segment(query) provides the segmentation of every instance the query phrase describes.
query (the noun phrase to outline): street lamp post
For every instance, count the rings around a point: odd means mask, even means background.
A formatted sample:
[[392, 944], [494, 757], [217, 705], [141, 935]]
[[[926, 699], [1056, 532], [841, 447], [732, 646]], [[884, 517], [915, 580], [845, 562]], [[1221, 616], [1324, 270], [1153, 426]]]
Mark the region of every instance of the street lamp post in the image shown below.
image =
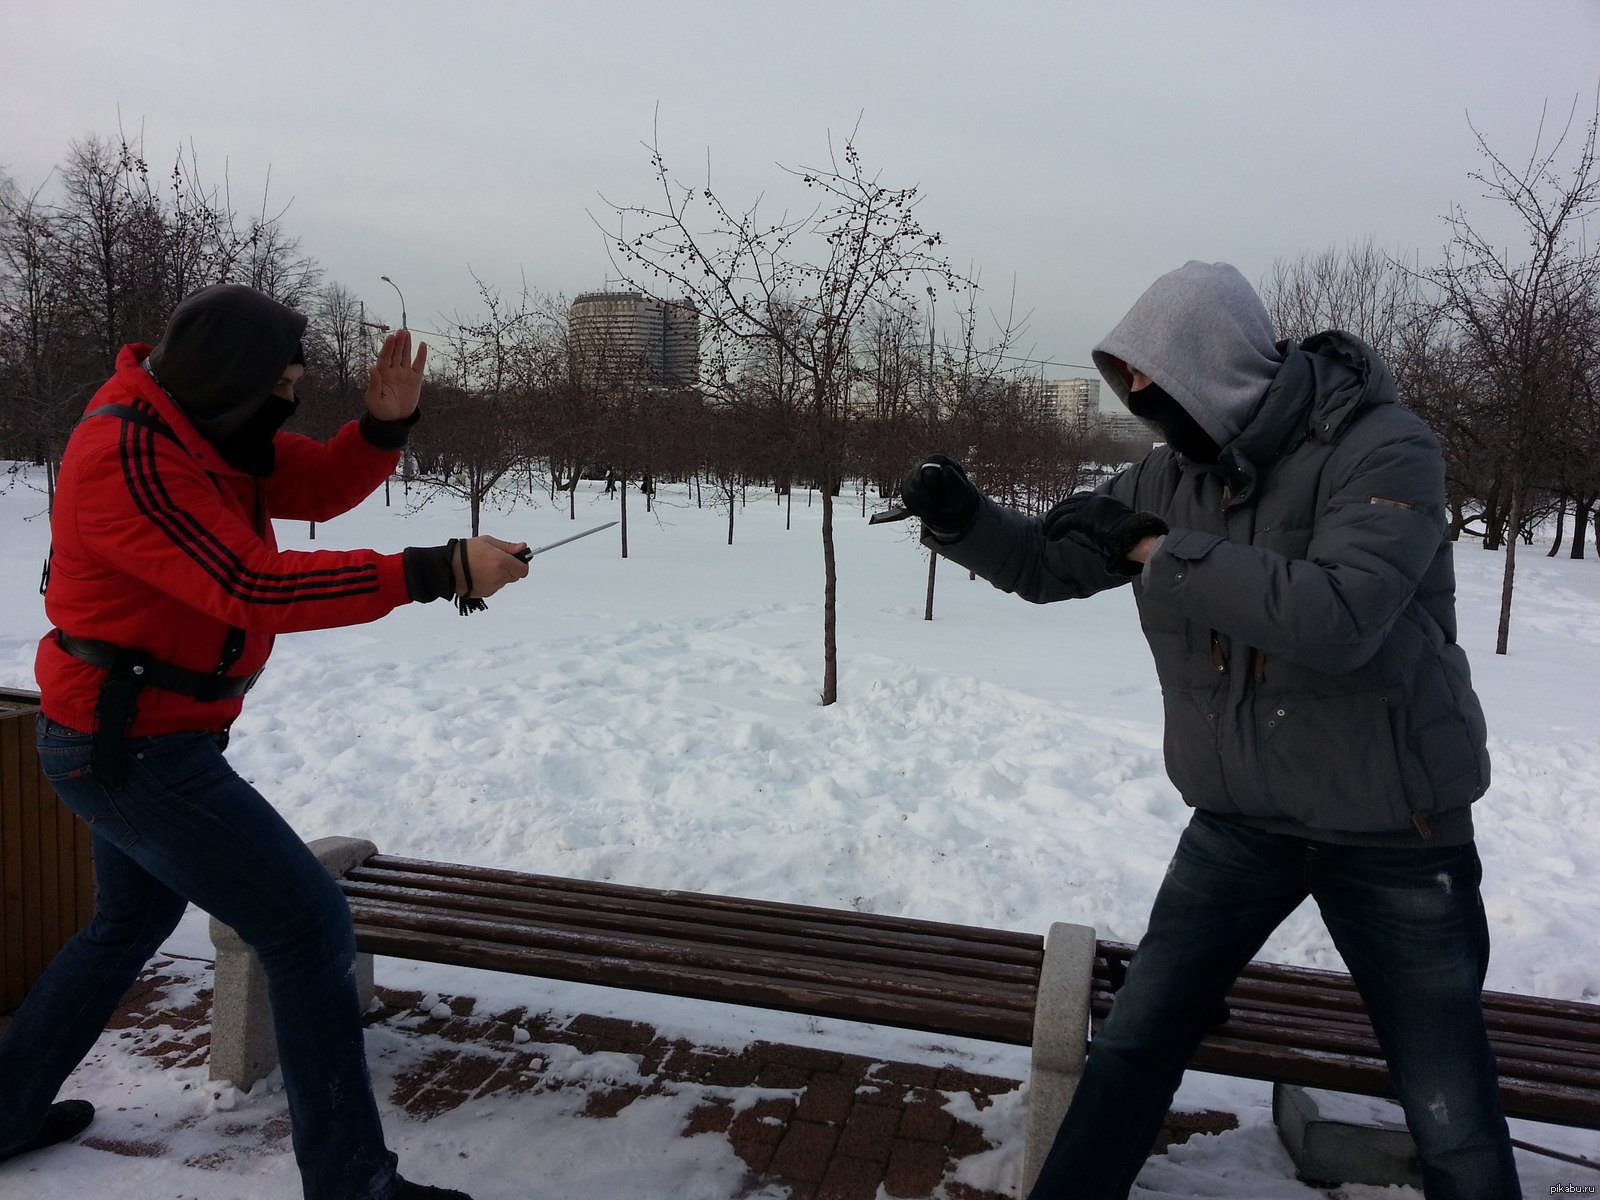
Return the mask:
[[[415, 461], [408, 444], [402, 451], [401, 469], [405, 492], [409, 494], [410, 484], [416, 473]], [[389, 284], [396, 292], [400, 300], [402, 311], [401, 329], [406, 330], [408, 326], [404, 296], [396, 283], [388, 275], [380, 275], [381, 280]]]
[[401, 329], [409, 328], [406, 316], [406, 308], [403, 293], [389, 276], [385, 275], [380, 275], [381, 280], [387, 283], [395, 289], [400, 300], [402, 311], [402, 318]]
[[[370, 322], [365, 319], [365, 307], [363, 299], [360, 303], [358, 325], [362, 330], [375, 330], [382, 334], [387, 334], [390, 328], [387, 324], [379, 322]], [[369, 361], [372, 357], [372, 349], [370, 335], [365, 333], [361, 335], [365, 344], [365, 359]], [[386, 508], [390, 506], [390, 480], [387, 476], [384, 481], [385, 503]]]

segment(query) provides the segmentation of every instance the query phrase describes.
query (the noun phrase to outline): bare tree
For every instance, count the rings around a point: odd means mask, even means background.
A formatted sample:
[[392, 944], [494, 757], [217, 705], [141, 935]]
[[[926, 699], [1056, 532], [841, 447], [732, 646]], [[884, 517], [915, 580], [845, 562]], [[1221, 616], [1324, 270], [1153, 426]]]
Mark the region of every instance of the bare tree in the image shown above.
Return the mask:
[[1496, 654], [1507, 653], [1518, 533], [1550, 431], [1566, 426], [1582, 389], [1573, 384], [1573, 339], [1584, 336], [1600, 280], [1600, 253], [1583, 241], [1584, 222], [1600, 203], [1600, 171], [1597, 167], [1596, 141], [1600, 126], [1600, 91], [1594, 110], [1578, 138], [1572, 164], [1564, 173], [1558, 162], [1574, 130], [1576, 101], [1561, 132], [1549, 139], [1542, 119], [1527, 161], [1516, 167], [1491, 149], [1475, 127], [1473, 132], [1487, 166], [1470, 177], [1487, 188], [1487, 197], [1509, 207], [1526, 239], [1526, 252], [1514, 254], [1478, 231], [1458, 205], [1449, 218], [1453, 236], [1442, 265], [1429, 274], [1441, 292], [1441, 312], [1456, 330], [1463, 349], [1493, 391], [1500, 413], [1506, 460], [1507, 539]]
[[340, 284], [331, 283], [318, 290], [311, 302], [309, 317], [307, 355], [309, 364], [326, 377], [324, 382], [327, 389], [339, 396], [349, 396], [364, 389], [372, 354], [369, 331], [362, 326], [362, 304], [352, 290]]
[[1400, 343], [1423, 301], [1422, 281], [1414, 265], [1407, 266], [1371, 241], [1300, 257], [1292, 261], [1277, 260], [1259, 290], [1280, 336], [1298, 341], [1327, 330], [1338, 329], [1357, 335], [1388, 358]]
[[481, 321], [457, 323], [429, 363], [432, 380], [425, 387], [423, 400], [431, 419], [419, 427], [415, 440], [423, 504], [435, 493], [458, 496], [468, 504], [471, 536], [479, 536], [482, 507], [491, 501], [502, 479], [525, 460], [530, 410], [521, 358], [535, 323], [526, 291], [515, 304], [506, 303], [493, 288], [478, 280], [479, 296], [487, 311]]
[[862, 370], [863, 401], [857, 414], [856, 458], [863, 482], [863, 504], [869, 482], [884, 499], [895, 494], [909, 457], [924, 432], [922, 374], [924, 351], [923, 326], [917, 308], [877, 306], [871, 313], [863, 341]]
[[102, 373], [87, 366], [93, 360], [86, 349], [71, 290], [75, 267], [61, 212], [41, 202], [38, 190], [24, 196], [8, 180], [0, 189], [0, 381], [10, 402], [0, 408], [0, 444], [10, 456], [29, 458], [46, 466], [46, 488], [53, 506], [55, 470], [68, 430]]
[[139, 139], [121, 135], [115, 139], [90, 137], [71, 144], [64, 166], [30, 194], [11, 187], [0, 201], [0, 340], [0, 359], [19, 403], [10, 426], [26, 425], [27, 452], [48, 462], [47, 479], [53, 479], [54, 461], [91, 390], [114, 368], [116, 354], [124, 344], [153, 341], [168, 313], [182, 296], [204, 285], [238, 279], [246, 252], [256, 267], [274, 277], [267, 286], [292, 303], [304, 293], [286, 285], [291, 276], [307, 286], [315, 266], [299, 256], [274, 219], [258, 221], [242, 236], [227, 201], [201, 182], [194, 152], [179, 153], [163, 182], [153, 178]]
[[[681, 183], [671, 172], [657, 143], [648, 147], [660, 194], [655, 205], [613, 205], [618, 221], [611, 245], [624, 275], [645, 277], [632, 285], [646, 291], [662, 284], [693, 304], [708, 325], [712, 344], [767, 343], [806, 383], [812, 473], [821, 487], [824, 573], [824, 672], [821, 703], [837, 701], [836, 574], [833, 535], [833, 497], [840, 483], [845, 447], [844, 425], [854, 339], [872, 304], [908, 308], [912, 280], [952, 282], [955, 276], [939, 251], [941, 236], [923, 228], [915, 214], [919, 189], [888, 187], [864, 167], [853, 133], [823, 168], [784, 170], [818, 196], [817, 206], [800, 216], [763, 217], [758, 200], [747, 208], [729, 207], [708, 179], [700, 186]], [[801, 314], [799, 329], [779, 315], [789, 308]], [[713, 351], [712, 363], [731, 358]]]

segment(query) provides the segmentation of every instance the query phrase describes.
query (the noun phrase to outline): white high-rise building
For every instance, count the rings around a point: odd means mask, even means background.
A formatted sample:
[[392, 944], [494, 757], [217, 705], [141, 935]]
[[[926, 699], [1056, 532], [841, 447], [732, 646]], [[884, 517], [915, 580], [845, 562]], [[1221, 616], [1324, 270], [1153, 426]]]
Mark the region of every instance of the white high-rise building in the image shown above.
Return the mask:
[[646, 386], [668, 387], [691, 386], [698, 380], [699, 348], [698, 314], [692, 305], [683, 302], [663, 301], [635, 292], [602, 291], [579, 294], [570, 305], [569, 322], [574, 349], [591, 370], [638, 372]]

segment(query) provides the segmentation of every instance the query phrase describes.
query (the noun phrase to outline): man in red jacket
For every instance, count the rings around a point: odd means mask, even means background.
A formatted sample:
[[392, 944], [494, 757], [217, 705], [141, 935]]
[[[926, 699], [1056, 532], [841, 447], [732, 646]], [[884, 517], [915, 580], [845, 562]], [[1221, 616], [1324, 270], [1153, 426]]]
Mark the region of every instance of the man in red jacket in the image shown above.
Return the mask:
[[427, 351], [404, 330], [387, 336], [369, 378], [364, 415], [323, 444], [279, 429], [295, 408], [305, 318], [261, 293], [239, 285], [217, 285], [192, 294], [175, 308], [158, 346], [124, 346], [113, 377], [96, 394], [66, 447], [52, 519], [52, 558], [44, 607], [54, 627], [41, 641], [35, 669], [42, 697], [38, 741], [43, 770], [62, 799], [92, 829], [98, 910], [37, 981], [0, 1042], [0, 1161], [65, 1140], [89, 1125], [94, 1108], [83, 1100], [55, 1101], [56, 1091], [89, 1050], [126, 991], [192, 902], [233, 928], [257, 951], [267, 975], [297, 1159], [307, 1200], [468, 1200], [462, 1193], [407, 1182], [385, 1144], [365, 1064], [349, 910], [340, 889], [278, 813], [223, 758], [228, 732], [278, 633], [366, 623], [407, 602], [488, 596], [529, 572], [516, 544], [484, 536], [390, 555], [367, 550], [282, 551], [276, 545], [270, 518], [325, 521], [358, 505], [393, 472], [417, 410]]

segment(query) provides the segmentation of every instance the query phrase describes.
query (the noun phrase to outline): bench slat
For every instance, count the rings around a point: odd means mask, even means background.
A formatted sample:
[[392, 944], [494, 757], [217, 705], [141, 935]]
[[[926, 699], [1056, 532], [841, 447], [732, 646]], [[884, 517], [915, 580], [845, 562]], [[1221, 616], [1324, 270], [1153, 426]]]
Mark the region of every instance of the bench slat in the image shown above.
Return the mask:
[[669, 901], [682, 912], [698, 909], [734, 914], [766, 914], [808, 917], [825, 925], [902, 932], [969, 940], [985, 946], [1007, 946], [1043, 955], [1042, 935], [862, 912], [721, 895], [582, 880], [499, 869], [473, 867], [378, 854], [350, 872], [350, 878], [378, 879], [366, 871], [409, 871], [447, 879], [454, 878], [588, 896], [600, 901], [624, 898], [645, 901]]
[[633, 958], [679, 968], [727, 967], [790, 980], [838, 980], [858, 989], [898, 993], [909, 998], [953, 999], [963, 1006], [1004, 1008], [1032, 1015], [1037, 987], [966, 978], [937, 966], [921, 971], [882, 965], [867, 966], [824, 961], [813, 955], [768, 950], [702, 946], [692, 942], [646, 934], [598, 933], [543, 924], [523, 925], [458, 916], [447, 918], [383, 901], [359, 900], [351, 906], [360, 933], [396, 929], [437, 936], [470, 938], [481, 944], [489, 942], [548, 950], [610, 962]]
[[[1203, 1042], [1191, 1063], [1192, 1069], [1351, 1093], [1394, 1098], [1382, 1060], [1318, 1054], [1294, 1047], [1269, 1047], [1213, 1035]], [[1501, 1101], [1507, 1116], [1593, 1129], [1597, 1115], [1594, 1087], [1572, 1087], [1501, 1078]]]
[[513, 899], [493, 899], [413, 887], [391, 882], [373, 883], [353, 874], [343, 887], [349, 898], [409, 904], [422, 911], [469, 914], [483, 918], [619, 932], [649, 932], [690, 942], [785, 949], [853, 960], [933, 967], [1035, 987], [1039, 979], [1042, 950], [1031, 963], [1011, 960], [1025, 955], [1009, 946], [1004, 961], [994, 961], [976, 941], [893, 932], [871, 942], [853, 935], [841, 940], [834, 930], [807, 919], [764, 917], [757, 923], [716, 923], [682, 920], [665, 905], [622, 911], [568, 907]]
[[[1600, 1008], [1575, 1002], [1549, 1001], [1547, 1011], [1541, 998], [1485, 990], [1483, 997], [1486, 1025], [1498, 1059], [1504, 1064], [1521, 1062], [1561, 1064], [1589, 1074], [1600, 1070]], [[1376, 1054], [1376, 1038], [1353, 980], [1345, 974], [1277, 964], [1251, 963], [1228, 995], [1227, 1002], [1232, 1012], [1275, 1011], [1303, 1019], [1309, 1036], [1322, 1027], [1358, 1032], [1369, 1039]], [[1126, 944], [1102, 943], [1096, 967], [1096, 986], [1109, 988], [1109, 977], [1126, 963], [1134, 948]], [[1588, 1074], [1587, 1078], [1600, 1092], [1600, 1075]]]
[[[1600, 1083], [1600, 1044], [1575, 1042], [1569, 1038], [1529, 1034], [1496, 1026], [1491, 1022], [1488, 1033], [1496, 1055], [1503, 1063], [1512, 1059], [1522, 1062], [1550, 1062], [1586, 1072]], [[1298, 1010], [1289, 1002], [1272, 1004], [1253, 1002], [1230, 1006], [1229, 1027], [1258, 1017], [1304, 1030], [1307, 1038], [1315, 1038], [1321, 1029], [1362, 1038], [1374, 1046], [1379, 1044], [1365, 1013], [1350, 1014], [1349, 1018], [1331, 1019], [1319, 1011]], [[1587, 1037], [1596, 1037], [1593, 1029], [1581, 1031]]]
[[554, 979], [580, 982], [898, 1026], [940, 1034], [980, 1038], [1024, 1046], [1032, 1041], [1032, 1015], [919, 998], [914, 1001], [881, 992], [861, 992], [836, 982], [781, 982], [706, 968], [667, 967], [625, 958], [609, 959], [467, 939], [442, 940], [415, 931], [370, 928], [358, 934], [358, 944], [367, 952], [458, 966], [493, 969]]
[[[1303, 1020], [1279, 1015], [1250, 1013], [1235, 1016], [1214, 1031], [1217, 1036], [1243, 1041], [1300, 1048], [1308, 1051], [1370, 1058], [1381, 1065], [1380, 1049], [1374, 1037], [1312, 1026]], [[1518, 1048], [1490, 1038], [1502, 1074], [1508, 1078], [1581, 1087], [1600, 1085], [1600, 1071], [1577, 1063], [1536, 1059], [1520, 1052]]]

